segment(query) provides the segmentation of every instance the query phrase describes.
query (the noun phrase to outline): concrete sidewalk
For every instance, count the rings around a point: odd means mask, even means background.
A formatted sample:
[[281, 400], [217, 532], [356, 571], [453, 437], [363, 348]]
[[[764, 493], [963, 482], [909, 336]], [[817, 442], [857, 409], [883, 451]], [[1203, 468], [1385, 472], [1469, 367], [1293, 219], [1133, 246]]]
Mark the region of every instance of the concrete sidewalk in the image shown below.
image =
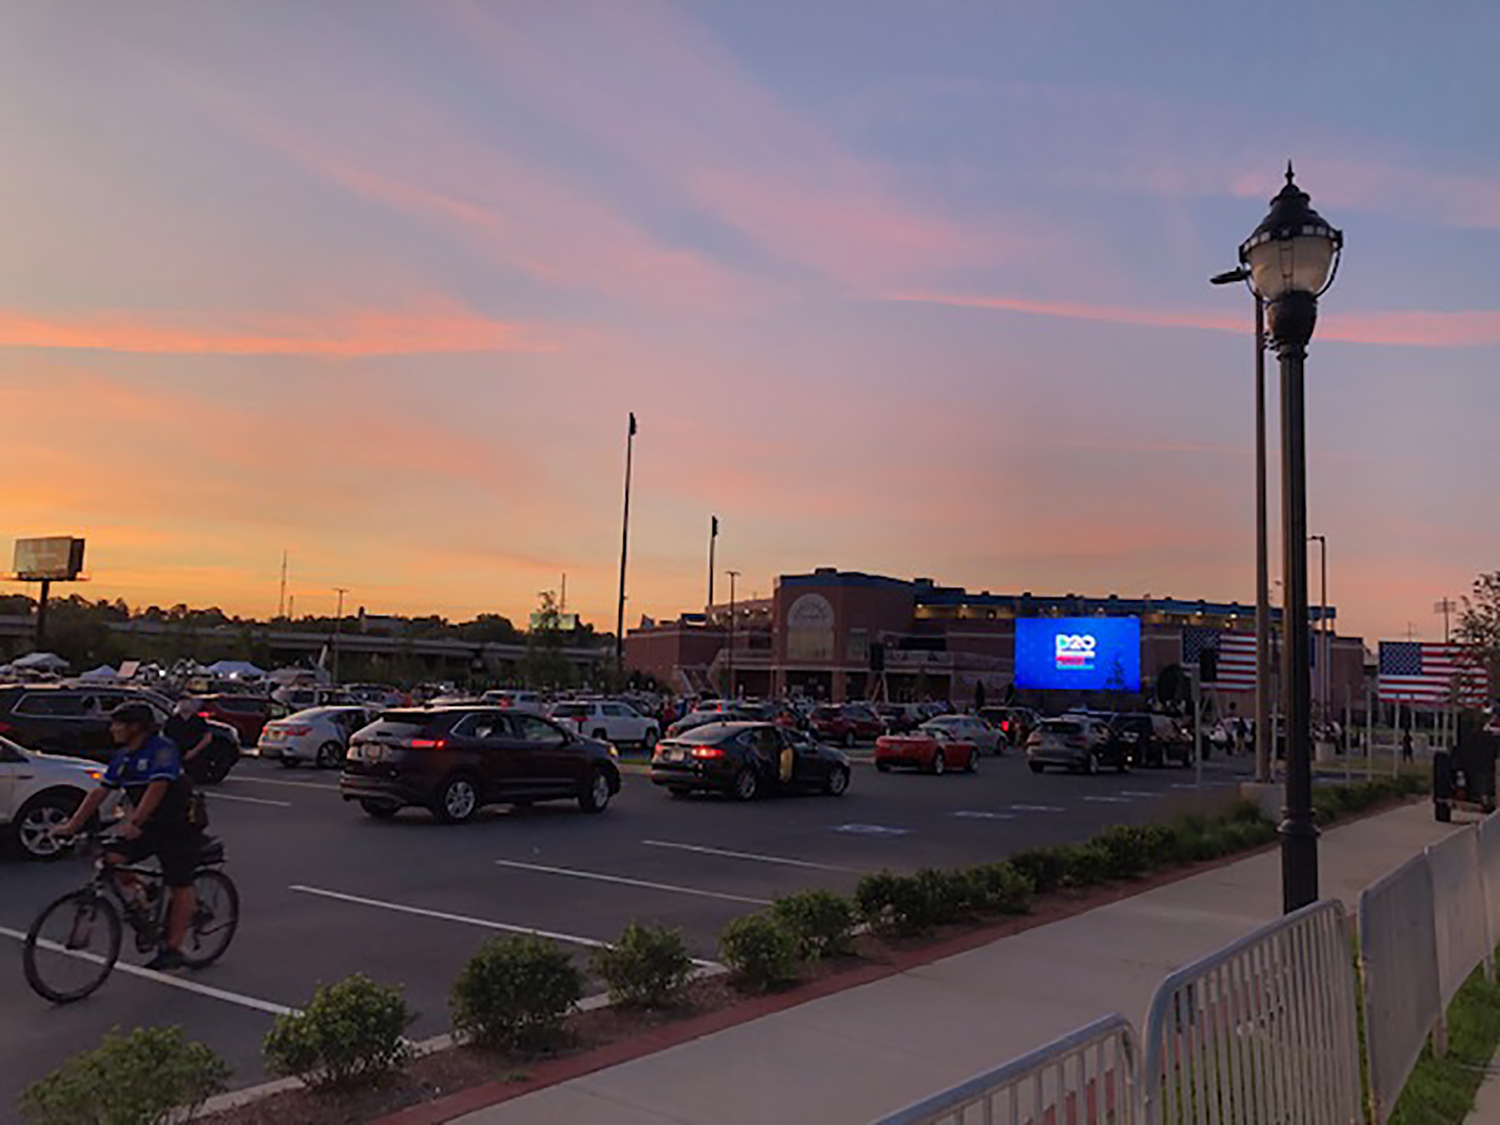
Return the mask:
[[[1139, 1024], [1159, 981], [1174, 970], [1281, 915], [1280, 853], [1271, 851], [867, 985], [816, 1000], [460, 1118], [464, 1125], [763, 1125], [768, 1122], [860, 1125], [1007, 1061], [1096, 1018], [1118, 1012]], [[1322, 893], [1354, 906], [1363, 887], [1457, 827], [1434, 823], [1430, 804], [1422, 802], [1329, 831], [1321, 840]]]

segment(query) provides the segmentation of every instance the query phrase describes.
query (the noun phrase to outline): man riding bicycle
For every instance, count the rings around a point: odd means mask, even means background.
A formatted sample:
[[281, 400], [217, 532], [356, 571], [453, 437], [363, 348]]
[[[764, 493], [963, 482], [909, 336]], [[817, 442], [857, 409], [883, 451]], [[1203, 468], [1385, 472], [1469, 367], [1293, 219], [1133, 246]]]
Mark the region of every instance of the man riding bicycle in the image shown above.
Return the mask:
[[[111, 712], [110, 734], [119, 749], [110, 762], [99, 786], [91, 791], [67, 823], [55, 830], [55, 835], [75, 836], [90, 820], [112, 792], [123, 790], [128, 800], [127, 814], [108, 846], [104, 860], [113, 866], [136, 863], [155, 855], [170, 893], [164, 946], [146, 967], [161, 971], [183, 966], [182, 948], [196, 904], [193, 887], [196, 864], [205, 840], [202, 827], [195, 822], [192, 782], [183, 772], [181, 756], [175, 743], [158, 733], [155, 712], [144, 702], [126, 702]], [[143, 916], [146, 909], [138, 879], [122, 871], [117, 881]]]

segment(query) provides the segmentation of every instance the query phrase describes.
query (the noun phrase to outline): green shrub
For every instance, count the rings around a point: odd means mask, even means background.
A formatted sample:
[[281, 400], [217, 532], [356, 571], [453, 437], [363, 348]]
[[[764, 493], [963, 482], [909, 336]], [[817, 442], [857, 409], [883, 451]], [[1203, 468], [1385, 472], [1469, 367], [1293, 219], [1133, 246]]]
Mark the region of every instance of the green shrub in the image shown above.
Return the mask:
[[1109, 856], [1108, 877], [1114, 879], [1128, 879], [1137, 877], [1147, 870], [1151, 863], [1153, 834], [1135, 826], [1117, 825], [1102, 830], [1091, 839], [1090, 845], [1103, 849]]
[[117, 1028], [107, 1033], [99, 1047], [79, 1054], [23, 1092], [18, 1105], [24, 1117], [37, 1125], [159, 1125], [175, 1118], [180, 1106], [195, 1112], [208, 1098], [224, 1090], [230, 1071], [228, 1064], [207, 1046], [188, 1041], [180, 1027], [136, 1029], [122, 1035]]
[[827, 890], [811, 890], [777, 899], [772, 906], [772, 914], [797, 938], [803, 958], [814, 959], [838, 955], [848, 951], [856, 918], [855, 906], [846, 899]]
[[795, 980], [801, 967], [800, 947], [797, 936], [772, 915], [755, 914], [735, 919], [725, 926], [720, 935], [720, 953], [725, 964], [735, 971], [744, 985], [756, 991], [764, 991]]
[[539, 1049], [552, 1045], [560, 1034], [563, 1020], [583, 996], [584, 978], [569, 954], [550, 942], [530, 934], [489, 939], [475, 954], [452, 985], [450, 1000], [454, 1030], [485, 1046]]
[[403, 1036], [413, 1018], [398, 989], [380, 985], [357, 973], [333, 986], [318, 986], [311, 1002], [301, 1014], [280, 1015], [264, 1040], [263, 1053], [270, 1073], [298, 1076], [311, 1086], [343, 1086], [362, 1082], [400, 1066], [409, 1058], [410, 1048]]
[[1100, 845], [1091, 842], [1083, 844], [1066, 846], [1056, 849], [1061, 855], [1063, 863], [1062, 886], [1069, 888], [1084, 888], [1102, 884], [1110, 878], [1114, 860], [1109, 851]]
[[679, 932], [656, 926], [642, 926], [632, 920], [614, 945], [596, 950], [591, 959], [591, 968], [607, 985], [611, 999], [617, 1003], [646, 1007], [666, 1006], [680, 1001], [694, 966]]
[[1005, 914], [1025, 914], [1030, 908], [1032, 893], [1032, 883], [1010, 862], [997, 862], [981, 865], [970, 869], [970, 874], [979, 892], [978, 909]]
[[1024, 850], [1012, 854], [1007, 862], [1029, 881], [1035, 894], [1046, 894], [1058, 889], [1062, 884], [1065, 872], [1065, 861], [1058, 849], [1049, 847]]

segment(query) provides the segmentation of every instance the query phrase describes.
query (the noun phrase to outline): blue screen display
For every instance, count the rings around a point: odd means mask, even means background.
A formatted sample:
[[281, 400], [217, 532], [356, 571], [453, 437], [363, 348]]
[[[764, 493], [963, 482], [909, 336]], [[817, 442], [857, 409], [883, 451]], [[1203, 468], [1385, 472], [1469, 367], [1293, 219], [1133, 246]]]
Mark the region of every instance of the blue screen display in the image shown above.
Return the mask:
[[1099, 690], [1137, 692], [1140, 686], [1140, 619], [1132, 617], [1091, 617], [1087, 618], [1021, 618], [1016, 621], [1014, 683], [1019, 689]]

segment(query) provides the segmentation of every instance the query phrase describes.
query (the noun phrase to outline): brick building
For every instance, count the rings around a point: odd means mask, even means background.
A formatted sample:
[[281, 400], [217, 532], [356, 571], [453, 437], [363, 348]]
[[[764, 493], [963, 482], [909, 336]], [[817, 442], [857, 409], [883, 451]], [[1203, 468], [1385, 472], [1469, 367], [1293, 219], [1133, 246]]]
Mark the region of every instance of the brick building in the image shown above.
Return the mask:
[[[751, 698], [797, 694], [836, 701], [869, 697], [882, 691], [890, 699], [946, 699], [968, 703], [980, 682], [994, 700], [1012, 683], [1016, 618], [1026, 617], [1136, 617], [1140, 619], [1142, 689], [1149, 692], [1164, 668], [1183, 662], [1185, 630], [1211, 639], [1225, 632], [1254, 635], [1254, 605], [1174, 599], [975, 593], [922, 578], [909, 580], [822, 567], [809, 574], [781, 576], [772, 598], [736, 606], [731, 649], [728, 607], [628, 632], [625, 658], [630, 669], [651, 674], [680, 693], [722, 691], [732, 670], [734, 692]], [[1334, 709], [1363, 700], [1365, 677], [1363, 640], [1334, 635], [1328, 696]], [[1220, 686], [1215, 692], [1242, 715], [1253, 712], [1253, 689]], [[880, 646], [884, 655], [884, 683], [871, 669], [872, 646]], [[1330, 629], [1336, 622], [1336, 610], [1328, 607]], [[1273, 609], [1273, 630], [1279, 626], [1279, 610]]]

